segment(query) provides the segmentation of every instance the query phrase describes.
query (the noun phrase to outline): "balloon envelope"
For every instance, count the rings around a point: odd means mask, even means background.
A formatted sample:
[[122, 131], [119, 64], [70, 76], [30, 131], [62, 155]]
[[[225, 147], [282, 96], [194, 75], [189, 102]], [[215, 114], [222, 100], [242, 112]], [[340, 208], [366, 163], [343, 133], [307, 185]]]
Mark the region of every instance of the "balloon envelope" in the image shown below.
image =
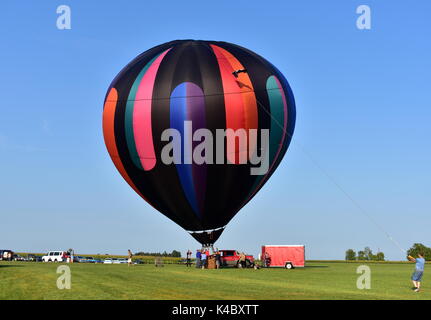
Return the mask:
[[[103, 129], [105, 142], [109, 153], [117, 169], [130, 186], [153, 207], [189, 232], [202, 244], [213, 244], [233, 217], [262, 187], [276, 169], [288, 148], [295, 127], [295, 104], [293, 94], [285, 77], [268, 61], [251, 51], [240, 46], [224, 42], [192, 40], [177, 40], [157, 46], [141, 54], [132, 61], [119, 73], [110, 86], [106, 95], [103, 114]], [[260, 174], [251, 173], [260, 167]]]

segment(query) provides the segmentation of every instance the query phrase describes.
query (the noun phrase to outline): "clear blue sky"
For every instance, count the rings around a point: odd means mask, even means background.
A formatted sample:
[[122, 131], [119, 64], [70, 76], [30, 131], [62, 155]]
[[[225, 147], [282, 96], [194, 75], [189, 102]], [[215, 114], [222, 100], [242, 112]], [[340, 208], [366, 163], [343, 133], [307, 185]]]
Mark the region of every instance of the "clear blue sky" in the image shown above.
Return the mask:
[[[431, 209], [431, 96], [431, 37], [431, 3], [427, 1], [285, 1], [64, 1], [3, 1], [0, 7], [0, 95], [0, 247], [23, 251], [43, 252], [52, 249], [74, 248], [81, 253], [126, 253], [126, 249], [150, 251], [197, 249], [197, 242], [179, 227], [146, 204], [122, 179], [109, 158], [103, 141], [101, 124], [104, 95], [112, 79], [136, 55], [158, 44], [171, 40], [184, 38], [222, 40], [245, 46], [268, 59], [283, 72], [291, 85], [297, 102], [297, 124], [293, 141], [280, 167], [259, 194], [233, 219], [216, 245], [221, 248], [236, 248], [257, 255], [261, 244], [306, 244], [308, 258], [342, 259], [347, 248], [360, 249], [369, 245], [375, 252], [379, 247], [390, 259], [402, 259], [404, 255], [337, 187], [323, 172], [322, 168], [391, 235], [406, 249], [416, 241], [430, 245]], [[72, 30], [56, 29], [56, 7], [62, 4], [70, 5], [72, 12]], [[371, 6], [372, 30], [356, 29], [356, 9], [361, 3]]]

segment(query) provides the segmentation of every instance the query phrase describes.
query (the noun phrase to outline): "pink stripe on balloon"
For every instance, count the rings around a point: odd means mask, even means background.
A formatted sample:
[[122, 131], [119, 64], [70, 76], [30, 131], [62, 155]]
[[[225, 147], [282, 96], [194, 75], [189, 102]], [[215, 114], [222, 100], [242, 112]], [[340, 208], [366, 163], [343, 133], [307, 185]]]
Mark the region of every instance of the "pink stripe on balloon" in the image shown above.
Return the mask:
[[148, 69], [141, 81], [138, 88], [135, 98], [133, 113], [133, 130], [137, 153], [138, 153], [142, 167], [146, 171], [153, 169], [156, 163], [156, 159], [153, 141], [151, 115], [152, 101], [152, 97], [155, 79], [161, 62], [164, 57], [170, 49], [168, 49], [157, 58]]

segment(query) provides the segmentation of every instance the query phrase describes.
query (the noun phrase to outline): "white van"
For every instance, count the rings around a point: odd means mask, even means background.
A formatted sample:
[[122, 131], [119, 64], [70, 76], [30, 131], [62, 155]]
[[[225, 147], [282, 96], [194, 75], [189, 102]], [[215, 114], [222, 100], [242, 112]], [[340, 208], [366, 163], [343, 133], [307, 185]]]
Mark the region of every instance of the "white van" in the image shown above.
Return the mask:
[[65, 262], [67, 261], [68, 253], [64, 251], [49, 251], [46, 255], [42, 257], [42, 261], [45, 262]]

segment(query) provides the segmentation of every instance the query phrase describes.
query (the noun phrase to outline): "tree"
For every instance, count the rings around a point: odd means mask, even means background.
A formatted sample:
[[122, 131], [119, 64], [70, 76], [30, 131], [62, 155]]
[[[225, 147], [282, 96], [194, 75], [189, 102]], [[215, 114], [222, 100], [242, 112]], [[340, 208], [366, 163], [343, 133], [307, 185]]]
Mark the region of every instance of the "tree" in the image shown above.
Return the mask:
[[353, 249], [350, 249], [346, 250], [345, 256], [345, 260], [349, 261], [356, 260], [356, 253]]
[[428, 247], [420, 243], [414, 243], [412, 247], [407, 251], [407, 254], [413, 256], [413, 257], [417, 257], [419, 253], [423, 252], [425, 260], [430, 260], [431, 258], [431, 248]]
[[373, 255], [372, 251], [369, 247], [365, 247], [364, 249], [364, 253], [365, 259], [363, 260], [373, 260]]
[[365, 251], [358, 251], [358, 254], [357, 259], [360, 260], [367, 260], [366, 257]]
[[379, 251], [377, 254], [373, 254], [372, 249], [371, 251], [370, 247], [366, 247], [362, 250], [358, 251], [357, 256], [356, 255], [354, 250], [352, 249], [348, 249], [345, 254], [345, 259], [348, 260], [352, 260], [371, 261], [384, 261], [384, 257], [385, 257], [384, 253]]
[[173, 250], [171, 254], [172, 257], [181, 257], [181, 252], [174, 250]]
[[379, 251], [375, 256], [375, 260], [378, 261], [383, 261], [385, 260], [385, 256], [384, 253]]

